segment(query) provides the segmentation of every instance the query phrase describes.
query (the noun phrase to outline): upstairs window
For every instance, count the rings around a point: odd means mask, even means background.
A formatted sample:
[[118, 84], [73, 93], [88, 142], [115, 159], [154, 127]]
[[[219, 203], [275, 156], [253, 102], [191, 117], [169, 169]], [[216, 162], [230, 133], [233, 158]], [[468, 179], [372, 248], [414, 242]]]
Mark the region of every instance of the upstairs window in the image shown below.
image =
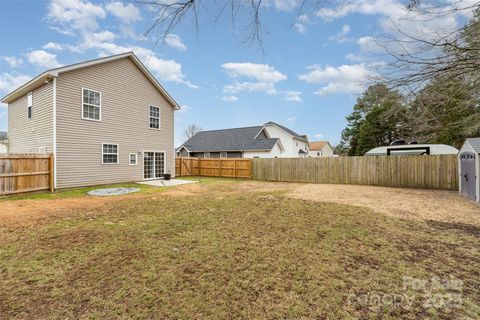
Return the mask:
[[99, 121], [101, 120], [101, 94], [102, 93], [87, 89], [83, 89], [83, 103], [82, 118], [85, 119]]
[[210, 154], [211, 153], [208, 152], [204, 153], [204, 158], [210, 158]]
[[220, 154], [220, 158], [227, 158], [227, 152], [221, 152]]
[[118, 164], [118, 144], [102, 144], [102, 164]]
[[32, 118], [33, 99], [33, 94], [34, 93], [30, 92], [27, 97], [27, 118], [30, 119]]
[[159, 107], [151, 106], [150, 105], [149, 114], [149, 127], [153, 129], [160, 129], [160, 111]]

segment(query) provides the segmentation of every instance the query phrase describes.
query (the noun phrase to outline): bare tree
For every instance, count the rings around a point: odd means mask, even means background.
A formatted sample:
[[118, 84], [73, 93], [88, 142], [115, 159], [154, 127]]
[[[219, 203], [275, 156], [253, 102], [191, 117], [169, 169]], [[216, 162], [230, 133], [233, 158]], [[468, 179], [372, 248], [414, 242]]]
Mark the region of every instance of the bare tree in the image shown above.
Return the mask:
[[390, 85], [402, 88], [414, 94], [435, 80], [442, 79], [443, 81], [435, 81], [436, 85], [441, 85], [445, 82], [456, 79], [463, 79], [473, 88], [480, 84], [480, 1], [474, 3], [470, 2], [462, 6], [462, 1], [456, 2], [454, 7], [449, 3], [441, 5], [428, 5], [431, 1], [412, 0], [408, 7], [410, 11], [415, 13], [420, 22], [427, 22], [453, 15], [466, 17], [473, 12], [473, 18], [454, 30], [435, 34], [411, 34], [391, 20], [392, 25], [398, 36], [386, 36], [376, 41], [393, 60], [382, 73], [389, 81]]
[[203, 130], [199, 125], [193, 124], [189, 124], [191, 125], [188, 125], [184, 132], [184, 136], [186, 142], [188, 140], [192, 137], [197, 133]]

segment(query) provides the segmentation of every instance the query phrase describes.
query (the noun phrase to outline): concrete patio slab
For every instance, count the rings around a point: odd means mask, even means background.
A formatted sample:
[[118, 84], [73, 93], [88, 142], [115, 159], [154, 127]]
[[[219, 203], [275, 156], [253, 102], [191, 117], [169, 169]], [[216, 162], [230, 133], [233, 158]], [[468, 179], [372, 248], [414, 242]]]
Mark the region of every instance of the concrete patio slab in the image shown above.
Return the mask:
[[136, 183], [142, 184], [159, 187], [168, 187], [186, 184], [195, 183], [198, 181], [183, 180], [173, 179], [171, 180], [154, 180], [138, 182]]

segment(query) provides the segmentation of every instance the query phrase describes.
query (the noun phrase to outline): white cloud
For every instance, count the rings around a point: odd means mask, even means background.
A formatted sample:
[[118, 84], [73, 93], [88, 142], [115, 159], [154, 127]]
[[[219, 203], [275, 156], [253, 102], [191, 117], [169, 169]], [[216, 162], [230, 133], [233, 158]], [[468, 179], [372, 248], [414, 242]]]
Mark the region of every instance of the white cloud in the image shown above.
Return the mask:
[[182, 105], [180, 108], [180, 110], [178, 112], [182, 113], [188, 111], [192, 109], [189, 105]]
[[58, 51], [62, 51], [64, 48], [64, 46], [58, 43], [53, 42], [49, 42], [41, 47], [44, 49]]
[[294, 24], [294, 27], [297, 32], [301, 34], [305, 34], [308, 30], [307, 25], [311, 23], [310, 20], [309, 16], [307, 14], [303, 14], [299, 16]]
[[12, 91], [27, 82], [32, 78], [28, 76], [20, 74], [20, 75], [8, 73], [3, 73], [1, 74], [0, 75], [0, 92], [7, 93]]
[[230, 77], [235, 79], [240, 78], [246, 78], [250, 80], [241, 82], [237, 81], [232, 84], [224, 86], [224, 90], [227, 92], [237, 93], [243, 91], [260, 91], [265, 92], [268, 94], [273, 94], [277, 93], [275, 86], [277, 82], [287, 79], [286, 75], [276, 70], [272, 67], [266, 64], [244, 63], [225, 63], [221, 65], [223, 69]]
[[374, 15], [378, 15], [395, 16], [407, 11], [406, 6], [395, 0], [347, 0], [335, 3], [339, 4], [335, 7], [328, 7], [324, 6], [317, 11], [316, 15], [328, 21], [353, 14]]
[[329, 66], [323, 67], [316, 65], [309, 67], [310, 72], [299, 77], [299, 79], [306, 82], [323, 84], [324, 86], [314, 93], [318, 95], [325, 95], [337, 93], [344, 93], [357, 94], [361, 93], [368, 84], [370, 77], [372, 77], [376, 74], [365, 65], [362, 62], [361, 64], [343, 65], [336, 67]]
[[92, 44], [93, 48], [99, 49], [105, 55], [110, 55], [124, 53], [129, 51], [133, 51], [146, 66], [151, 71], [162, 81], [180, 83], [197, 90], [198, 86], [188, 81], [182, 71], [182, 65], [173, 60], [160, 59], [155, 53], [148, 49], [136, 46], [122, 46], [109, 42], [101, 42], [99, 43]]
[[114, 41], [117, 37], [118, 36], [110, 31], [101, 31], [103, 32], [93, 33], [85, 33], [84, 36], [84, 43], [88, 48], [89, 44], [91, 46], [95, 46], [95, 43], [110, 42]]
[[350, 25], [347, 24], [343, 26], [341, 31], [335, 35], [330, 37], [329, 38], [330, 41], [333, 41], [339, 43], [343, 43], [353, 40], [347, 35], [350, 33], [351, 29]]
[[235, 102], [239, 100], [238, 97], [231, 95], [229, 96], [223, 96], [222, 95], [221, 100], [229, 102]]
[[23, 63], [23, 59], [12, 56], [2, 56], [4, 57], [0, 57], [12, 68], [15, 68], [21, 66]]
[[229, 76], [233, 78], [243, 76], [254, 79], [260, 82], [278, 82], [287, 79], [287, 76], [276, 70], [272, 67], [266, 64], [244, 63], [225, 63], [221, 66]]
[[165, 43], [170, 47], [183, 51], [187, 50], [187, 48], [185, 44], [184, 44], [179, 36], [175, 34], [168, 34], [165, 38]]
[[286, 119], [286, 122], [291, 123], [292, 123], [296, 121], [296, 117], [290, 117]]
[[314, 135], [316, 137], [314, 138], [320, 139], [324, 137], [324, 135], [320, 133], [318, 133]]
[[96, 30], [98, 27], [97, 19], [103, 19], [106, 15], [105, 10], [99, 5], [94, 4], [88, 1], [80, 0], [52, 0], [49, 5], [47, 18], [49, 21], [57, 23], [65, 28], [57, 28], [57, 30], [64, 30], [64, 32], [70, 32], [69, 29], [80, 30]]
[[277, 92], [274, 83], [266, 82], [235, 82], [235, 83], [228, 85], [225, 86], [224, 89], [225, 92], [238, 93], [244, 91], [250, 92], [255, 91], [259, 91], [264, 92], [268, 94], [276, 94]]
[[275, 0], [275, 8], [280, 11], [290, 12], [291, 11], [298, 7], [300, 3], [300, 0]]
[[285, 91], [285, 100], [290, 101], [301, 102], [302, 100], [301, 96], [302, 92], [298, 91]]
[[26, 56], [29, 63], [36, 66], [49, 69], [61, 66], [61, 64], [57, 61], [56, 56], [57, 55], [53, 54], [47, 52], [43, 50], [35, 50], [28, 52]]
[[[379, 39], [369, 36], [359, 39], [359, 43], [363, 52], [384, 53], [386, 48], [391, 52], [398, 54], [410, 53], [414, 50], [418, 50], [419, 43], [404, 41], [409, 40], [408, 36], [432, 42], [438, 41], [440, 38], [454, 36], [450, 33], [458, 28], [466, 16], [471, 15], [471, 11], [463, 11], [458, 9], [467, 5], [464, 1], [451, 0], [440, 2], [438, 6], [434, 6], [428, 3], [420, 4], [420, 10], [408, 10], [404, 1], [396, 0], [348, 0], [344, 1], [334, 1], [332, 6], [324, 6], [316, 12], [316, 15], [328, 21], [355, 14], [379, 16], [378, 20], [381, 30], [386, 37], [383, 36]], [[387, 40], [380, 46], [377, 44], [384, 38]], [[451, 9], [453, 14], [441, 14]], [[388, 39], [396, 39], [404, 42], [394, 41], [388, 41]], [[428, 6], [428, 10], [422, 10], [422, 6]], [[474, 2], [474, 0], [469, 0], [469, 2]]]
[[132, 23], [136, 21], [141, 20], [141, 16], [140, 11], [137, 7], [132, 4], [125, 5], [121, 2], [112, 2], [106, 5], [106, 9], [113, 15], [121, 20], [122, 22], [127, 23]]

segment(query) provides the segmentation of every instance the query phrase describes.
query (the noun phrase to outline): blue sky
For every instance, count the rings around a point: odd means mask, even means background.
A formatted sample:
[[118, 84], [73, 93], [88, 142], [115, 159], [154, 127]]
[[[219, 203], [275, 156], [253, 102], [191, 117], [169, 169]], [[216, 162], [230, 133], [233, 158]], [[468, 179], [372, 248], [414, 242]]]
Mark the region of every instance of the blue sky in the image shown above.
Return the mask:
[[[309, 136], [309, 140], [328, 140], [335, 144], [339, 142], [341, 130], [346, 126], [345, 116], [350, 113], [358, 95], [386, 61], [375, 41], [378, 37], [394, 33], [391, 22], [404, 26], [406, 30], [417, 35], [452, 30], [458, 23], [456, 16], [429, 21], [416, 19], [404, 10], [404, 2], [392, 0], [379, 0], [333, 1], [318, 9], [308, 6], [299, 14], [299, 0], [266, 0], [260, 11], [264, 28], [262, 53], [258, 45], [241, 44], [244, 36], [241, 31], [246, 18], [240, 16], [234, 27], [228, 13], [214, 22], [214, 14], [201, 12], [200, 28], [197, 32], [189, 19], [174, 30], [164, 43], [154, 46], [158, 35], [152, 34], [145, 38], [143, 34], [157, 13], [152, 8], [121, 1], [67, 0], [35, 1], [0, 0], [0, 96], [4, 95], [33, 76], [49, 68], [126, 51], [134, 51], [183, 108], [176, 115], [176, 144], [182, 143], [184, 127], [192, 123], [211, 129], [256, 125], [269, 121], [276, 121]], [[7, 130], [6, 106], [0, 106], [0, 130]]]

